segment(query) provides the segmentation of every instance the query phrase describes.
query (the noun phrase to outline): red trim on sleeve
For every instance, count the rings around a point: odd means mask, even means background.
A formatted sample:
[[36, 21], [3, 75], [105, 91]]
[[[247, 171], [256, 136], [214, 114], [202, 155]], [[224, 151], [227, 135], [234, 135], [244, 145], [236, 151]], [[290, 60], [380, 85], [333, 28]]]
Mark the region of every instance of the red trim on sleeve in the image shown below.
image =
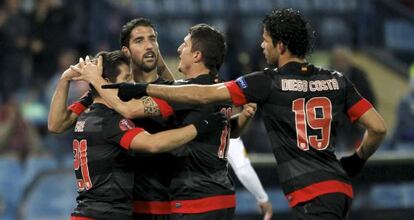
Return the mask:
[[349, 108], [347, 112], [349, 119], [353, 122], [358, 119], [366, 112], [373, 107], [371, 103], [365, 99], [361, 99], [361, 100]]
[[69, 106], [68, 107], [67, 109], [78, 115], [78, 116], [85, 111], [86, 107], [87, 106], [85, 106], [79, 102], [75, 102]]
[[144, 214], [163, 215], [172, 214], [171, 209], [170, 201], [134, 201], [133, 208], [133, 213]]
[[95, 220], [95, 219], [87, 217], [79, 216], [72, 216], [71, 215], [70, 220]]
[[342, 182], [335, 180], [329, 180], [310, 185], [303, 188], [295, 191], [286, 195], [290, 207], [294, 207], [299, 203], [308, 201], [312, 199], [321, 195], [332, 193], [345, 193], [348, 197], [353, 198], [353, 190], [352, 185]]
[[141, 128], [134, 128], [129, 130], [122, 136], [122, 137], [120, 141], [120, 145], [124, 148], [128, 150], [130, 149], [130, 145], [135, 136], [141, 132], [145, 130]]
[[248, 102], [242, 90], [234, 80], [231, 81], [223, 83], [227, 88], [230, 94], [231, 98], [232, 101], [235, 106], [240, 106], [248, 103]]
[[161, 99], [157, 98], [155, 98], [151, 97], [158, 106], [162, 116], [164, 119], [168, 118], [175, 113], [172, 107], [165, 101]]

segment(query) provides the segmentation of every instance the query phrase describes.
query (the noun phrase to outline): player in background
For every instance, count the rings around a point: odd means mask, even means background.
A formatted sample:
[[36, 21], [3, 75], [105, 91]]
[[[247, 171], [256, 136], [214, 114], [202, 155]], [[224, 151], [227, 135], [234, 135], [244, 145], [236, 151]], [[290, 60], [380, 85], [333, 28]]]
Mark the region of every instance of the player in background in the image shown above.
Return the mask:
[[246, 189], [254, 195], [258, 203], [260, 210], [264, 216], [263, 220], [270, 220], [273, 214], [272, 211], [272, 206], [269, 200], [269, 198], [263, 187], [257, 174], [253, 168], [251, 164], [249, 159], [246, 154], [246, 150], [242, 141], [239, 137], [238, 139], [230, 139], [229, 149], [228, 154], [228, 161], [235, 173], [237, 177]]
[[[345, 219], [351, 204], [353, 193], [351, 178], [358, 174], [370, 156], [377, 150], [386, 134], [386, 127], [382, 118], [371, 104], [359, 94], [350, 81], [341, 73], [320, 68], [307, 62], [304, 58], [310, 50], [314, 32], [310, 30], [310, 25], [299, 11], [291, 9], [280, 9], [268, 14], [263, 21], [263, 40], [261, 45], [267, 63], [279, 67], [245, 75], [234, 81], [212, 85], [163, 86], [148, 84], [122, 84], [109, 87], [119, 87], [119, 96], [123, 97], [128, 90], [128, 97], [140, 97], [146, 94], [166, 100], [200, 104], [231, 100], [236, 106], [255, 101], [264, 114], [264, 120], [278, 166], [277, 167], [279, 177], [283, 190], [296, 219]], [[340, 114], [346, 114], [352, 122], [360, 124], [367, 130], [359, 147], [352, 155], [337, 159], [334, 153], [338, 119]]]
[[[193, 139], [198, 135], [205, 135], [226, 124], [222, 115], [211, 115], [193, 124], [181, 128], [153, 134], [147, 133], [144, 129], [137, 127], [129, 120], [124, 118], [106, 105], [105, 101], [97, 95], [92, 87], [93, 101], [90, 111], [82, 114], [77, 120], [74, 130], [73, 150], [74, 154], [74, 166], [78, 188], [77, 206], [72, 214], [71, 219], [132, 219], [132, 208], [133, 170], [130, 164], [129, 150], [141, 151], [151, 153], [165, 152], [176, 148]], [[108, 82], [124, 82], [130, 80], [131, 76], [128, 65], [128, 61], [120, 51], [102, 52], [98, 54], [98, 66], [103, 67], [103, 75]], [[63, 73], [55, 92], [54, 101], [61, 100], [54, 105], [65, 108], [70, 80], [77, 76], [73, 71], [68, 70]], [[88, 68], [91, 63], [88, 56], [85, 62], [81, 62], [78, 66], [84, 69]], [[53, 108], [51, 114], [55, 113]], [[66, 110], [68, 115], [70, 110]]]

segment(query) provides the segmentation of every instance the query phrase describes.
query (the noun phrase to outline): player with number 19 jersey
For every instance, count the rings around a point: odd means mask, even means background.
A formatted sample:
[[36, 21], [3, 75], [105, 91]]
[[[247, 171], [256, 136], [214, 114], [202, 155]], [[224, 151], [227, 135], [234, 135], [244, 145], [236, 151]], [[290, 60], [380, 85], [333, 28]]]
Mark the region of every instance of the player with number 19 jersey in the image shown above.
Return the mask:
[[132, 207], [134, 176], [134, 172], [130, 157], [127, 150], [131, 142], [136, 135], [144, 129], [134, 127], [133, 123], [127, 119], [125, 119], [116, 112], [102, 104], [96, 103], [90, 107], [90, 111], [81, 114], [76, 123], [74, 130], [73, 150], [74, 154], [74, 167], [77, 180], [78, 188], [77, 206], [72, 214], [71, 219], [132, 219]]
[[339, 123], [342, 114], [346, 114], [351, 121], [355, 121], [373, 106], [368, 101], [361, 97], [349, 80], [339, 72], [326, 70], [307, 63], [290, 62], [278, 69], [268, 69], [243, 76], [234, 81], [225, 83], [234, 104], [239, 105], [251, 102], [256, 102], [264, 115], [264, 122], [272, 144], [274, 155], [278, 164], [278, 175], [285, 194], [292, 208], [299, 203], [308, 201], [318, 196], [331, 193], [342, 193], [352, 198], [353, 192], [349, 178], [341, 166], [334, 153], [335, 147], [336, 126], [330, 126]]

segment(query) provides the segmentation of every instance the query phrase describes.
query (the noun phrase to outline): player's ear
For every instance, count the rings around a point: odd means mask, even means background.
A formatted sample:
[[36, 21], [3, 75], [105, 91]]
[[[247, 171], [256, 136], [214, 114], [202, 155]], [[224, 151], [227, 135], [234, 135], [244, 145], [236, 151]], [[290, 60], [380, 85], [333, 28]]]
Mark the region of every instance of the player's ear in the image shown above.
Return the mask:
[[279, 43], [278, 41], [276, 47], [279, 53], [279, 54], [283, 54], [285, 53], [287, 48], [286, 47], [284, 43], [281, 42], [283, 41], [279, 41]]
[[129, 50], [126, 46], [122, 46], [122, 48], [121, 49], [124, 55], [129, 58], [132, 57], [130, 55], [130, 51]]
[[203, 57], [202, 53], [200, 52], [202, 51], [195, 51], [193, 54], [193, 58], [195, 63], [201, 62]]

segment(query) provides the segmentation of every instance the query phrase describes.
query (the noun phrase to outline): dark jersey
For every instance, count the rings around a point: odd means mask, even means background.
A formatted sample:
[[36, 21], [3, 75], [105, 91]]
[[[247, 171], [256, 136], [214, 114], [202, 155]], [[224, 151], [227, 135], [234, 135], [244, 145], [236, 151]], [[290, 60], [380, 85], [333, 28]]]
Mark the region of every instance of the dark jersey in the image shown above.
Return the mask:
[[[134, 185], [134, 213], [141, 214], [170, 214], [170, 203], [169, 188], [172, 170], [171, 169], [171, 165], [173, 161], [173, 156], [168, 153], [153, 154], [139, 153], [133, 153], [133, 160], [135, 176]], [[150, 133], [155, 133], [166, 130], [170, 127], [167, 121], [161, 117], [142, 118], [134, 119], [133, 122], [143, 128]], [[157, 84], [170, 84], [173, 82], [164, 80], [159, 78], [152, 83]]]
[[349, 182], [349, 178], [339, 163], [334, 153], [335, 147], [335, 139], [341, 115], [347, 115], [353, 122], [371, 108], [371, 104], [360, 96], [350, 81], [339, 72], [330, 71], [308, 64], [303, 64], [291, 62], [278, 69], [270, 70], [270, 69], [246, 75], [226, 84], [234, 103], [239, 105], [249, 102], [256, 102], [264, 115], [264, 121], [278, 165], [278, 172], [282, 187], [289, 201], [290, 206], [294, 206], [298, 203], [306, 201], [323, 194], [338, 192], [344, 193], [351, 197], [353, 196], [352, 187]]
[[88, 217], [96, 219], [132, 219], [132, 192], [134, 175], [127, 149], [135, 135], [143, 130], [140, 128], [136, 128], [132, 122], [124, 118], [114, 111], [101, 104], [95, 103], [90, 108], [89, 112], [81, 114], [76, 123], [74, 130], [73, 150], [74, 154], [74, 167], [77, 180], [78, 188], [77, 206], [72, 214], [74, 216], [79, 216]]
[[[223, 130], [219, 130], [206, 136], [198, 136], [194, 140], [171, 152], [176, 158], [174, 165], [174, 175], [171, 181], [170, 191], [172, 199], [172, 208], [174, 213], [200, 213], [214, 210], [234, 207], [234, 194], [233, 183], [228, 172], [227, 154], [228, 146], [228, 140], [230, 132], [230, 127], [227, 127]], [[175, 122], [177, 126], [187, 125], [210, 113], [221, 111], [229, 117], [231, 116], [231, 109], [229, 103], [225, 103], [202, 105], [195, 105], [179, 103], [169, 103], [174, 111], [175, 117]], [[189, 80], [177, 81], [176, 84], [213, 84], [215, 78], [207, 74], [204, 74]]]

